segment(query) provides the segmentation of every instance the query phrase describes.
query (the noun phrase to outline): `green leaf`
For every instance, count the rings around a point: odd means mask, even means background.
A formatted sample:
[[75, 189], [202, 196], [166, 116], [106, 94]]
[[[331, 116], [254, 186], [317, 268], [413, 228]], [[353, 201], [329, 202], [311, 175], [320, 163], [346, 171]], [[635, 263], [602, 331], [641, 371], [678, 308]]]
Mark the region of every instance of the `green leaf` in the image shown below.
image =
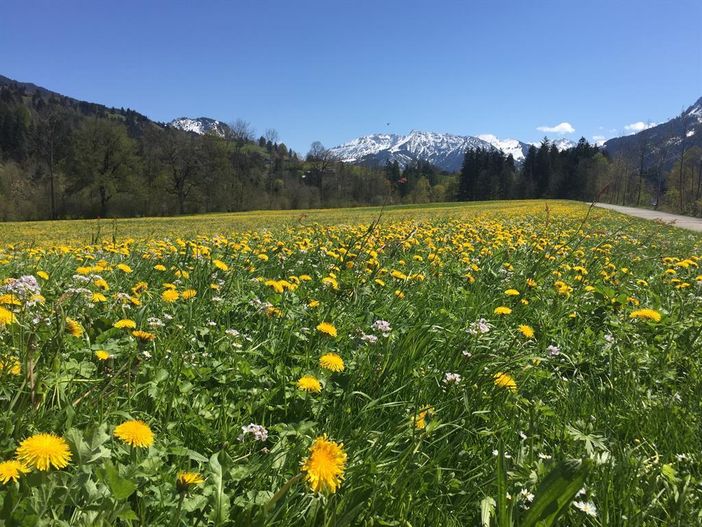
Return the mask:
[[210, 457], [210, 466], [211, 476], [210, 480], [214, 488], [212, 496], [213, 502], [213, 507], [209, 517], [214, 523], [215, 526], [223, 525], [228, 521], [229, 517], [230, 501], [224, 490], [224, 480], [222, 467], [218, 458], [218, 452]]
[[533, 503], [525, 515], [521, 527], [549, 527], [554, 525], [557, 520], [565, 511], [584, 484], [591, 467], [589, 460], [581, 461], [569, 461], [560, 463], [549, 473], [540, 485], [536, 493]]
[[116, 467], [111, 462], [107, 462], [98, 472], [102, 480], [107, 484], [111, 491], [114, 498], [119, 501], [127, 499], [137, 488], [136, 483], [120, 476]]
[[496, 503], [494, 499], [488, 496], [483, 499], [480, 504], [481, 510], [481, 523], [482, 527], [490, 527], [491, 523], [490, 522], [493, 515], [494, 515]]

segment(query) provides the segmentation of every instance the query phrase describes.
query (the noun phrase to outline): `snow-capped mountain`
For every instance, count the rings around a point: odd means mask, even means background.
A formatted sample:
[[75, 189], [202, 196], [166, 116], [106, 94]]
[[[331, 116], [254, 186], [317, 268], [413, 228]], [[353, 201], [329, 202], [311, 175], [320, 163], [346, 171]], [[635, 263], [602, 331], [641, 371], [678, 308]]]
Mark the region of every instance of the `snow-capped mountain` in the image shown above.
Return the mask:
[[403, 168], [413, 161], [421, 160], [429, 162], [443, 170], [454, 172], [460, 170], [466, 150], [479, 148], [492, 149], [491, 143], [477, 137], [417, 131], [413, 130], [408, 135], [388, 134], [374, 134], [357, 138], [342, 145], [330, 149], [331, 153], [338, 159], [350, 163], [382, 165], [389, 161], [397, 161]]
[[665, 170], [669, 169], [680, 157], [684, 139], [686, 149], [697, 146], [702, 148], [702, 96], [692, 105], [679, 115], [665, 122], [639, 132], [635, 134], [610, 139], [604, 143], [604, 149], [611, 157], [622, 157], [636, 163], [644, 149], [644, 167], [658, 166]]
[[[564, 138], [550, 139], [549, 137], [549, 141], [553, 146], [554, 144], [559, 151], [561, 151], [576, 147], [577, 146], [577, 142]], [[541, 147], [542, 141], [538, 141], [540, 142], [536, 142], [530, 143], [537, 147]]]
[[507, 155], [512, 155], [516, 163], [521, 163], [525, 157], [530, 145], [515, 139], [500, 139], [491, 134], [483, 134], [476, 136], [480, 139], [489, 143], [493, 146]]
[[228, 125], [220, 121], [214, 119], [203, 117], [195, 118], [181, 117], [175, 119], [168, 123], [168, 126], [181, 130], [195, 133], [201, 135], [210, 134], [214, 134], [220, 137], [225, 137], [229, 135], [231, 131]]

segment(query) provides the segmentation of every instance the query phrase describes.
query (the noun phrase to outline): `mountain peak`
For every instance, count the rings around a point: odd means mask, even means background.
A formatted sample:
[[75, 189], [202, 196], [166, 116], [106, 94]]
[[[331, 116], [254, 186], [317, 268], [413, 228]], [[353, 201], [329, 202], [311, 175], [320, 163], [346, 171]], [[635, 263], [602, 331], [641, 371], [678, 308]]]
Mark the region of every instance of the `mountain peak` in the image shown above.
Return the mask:
[[403, 168], [412, 162], [420, 160], [427, 161], [443, 170], [455, 172], [461, 169], [465, 152], [470, 149], [482, 148], [487, 150], [498, 149], [514, 157], [515, 161], [522, 161], [529, 145], [513, 139], [501, 140], [492, 135], [477, 137], [425, 131], [413, 129], [405, 135], [382, 133], [366, 135], [330, 149], [337, 158], [346, 162], [377, 165], [381, 165], [389, 161], [397, 161]]
[[228, 125], [218, 120], [206, 117], [191, 118], [187, 117], [179, 117], [169, 122], [168, 126], [181, 130], [198, 134], [199, 135], [213, 134], [222, 137], [229, 135], [230, 129]]

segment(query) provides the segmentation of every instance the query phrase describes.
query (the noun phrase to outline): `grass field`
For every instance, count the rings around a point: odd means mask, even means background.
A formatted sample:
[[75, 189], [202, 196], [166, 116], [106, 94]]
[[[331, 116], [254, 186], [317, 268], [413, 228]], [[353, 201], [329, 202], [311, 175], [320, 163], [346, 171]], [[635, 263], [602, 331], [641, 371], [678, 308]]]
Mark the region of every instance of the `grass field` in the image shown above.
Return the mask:
[[134, 220], [0, 224], [0, 398], [0, 517], [9, 525], [111, 526], [274, 525], [454, 526], [477, 525], [567, 525], [700, 525], [702, 515], [702, 235], [565, 202], [530, 201], [314, 211], [264, 212]]

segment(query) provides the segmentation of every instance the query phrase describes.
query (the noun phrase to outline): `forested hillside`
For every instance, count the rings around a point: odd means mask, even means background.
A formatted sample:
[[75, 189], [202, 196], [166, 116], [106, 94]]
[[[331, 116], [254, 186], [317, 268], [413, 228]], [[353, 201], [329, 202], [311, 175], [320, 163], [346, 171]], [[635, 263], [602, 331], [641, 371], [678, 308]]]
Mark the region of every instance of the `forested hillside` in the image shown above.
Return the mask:
[[597, 199], [622, 204], [657, 207], [689, 214], [702, 214], [702, 150], [691, 127], [678, 139], [671, 133], [666, 136], [666, 158], [649, 154], [657, 146], [655, 140], [636, 141], [636, 136], [604, 151], [582, 139], [575, 147], [564, 149], [546, 139], [538, 146], [531, 145], [518, 164], [512, 156], [483, 141], [485, 148], [470, 148], [465, 152], [461, 172], [452, 174], [418, 158], [403, 164], [388, 159], [384, 164], [342, 163], [334, 151], [315, 141], [305, 156], [299, 156], [280, 141], [274, 129], [257, 138], [250, 124], [240, 120], [229, 126], [218, 126], [215, 133], [196, 133], [153, 121], [131, 109], [119, 109], [73, 99], [28, 83], [21, 83], [0, 76], [0, 202], [0, 220], [167, 215], [264, 209], [294, 209], [440, 201], [538, 198]]

